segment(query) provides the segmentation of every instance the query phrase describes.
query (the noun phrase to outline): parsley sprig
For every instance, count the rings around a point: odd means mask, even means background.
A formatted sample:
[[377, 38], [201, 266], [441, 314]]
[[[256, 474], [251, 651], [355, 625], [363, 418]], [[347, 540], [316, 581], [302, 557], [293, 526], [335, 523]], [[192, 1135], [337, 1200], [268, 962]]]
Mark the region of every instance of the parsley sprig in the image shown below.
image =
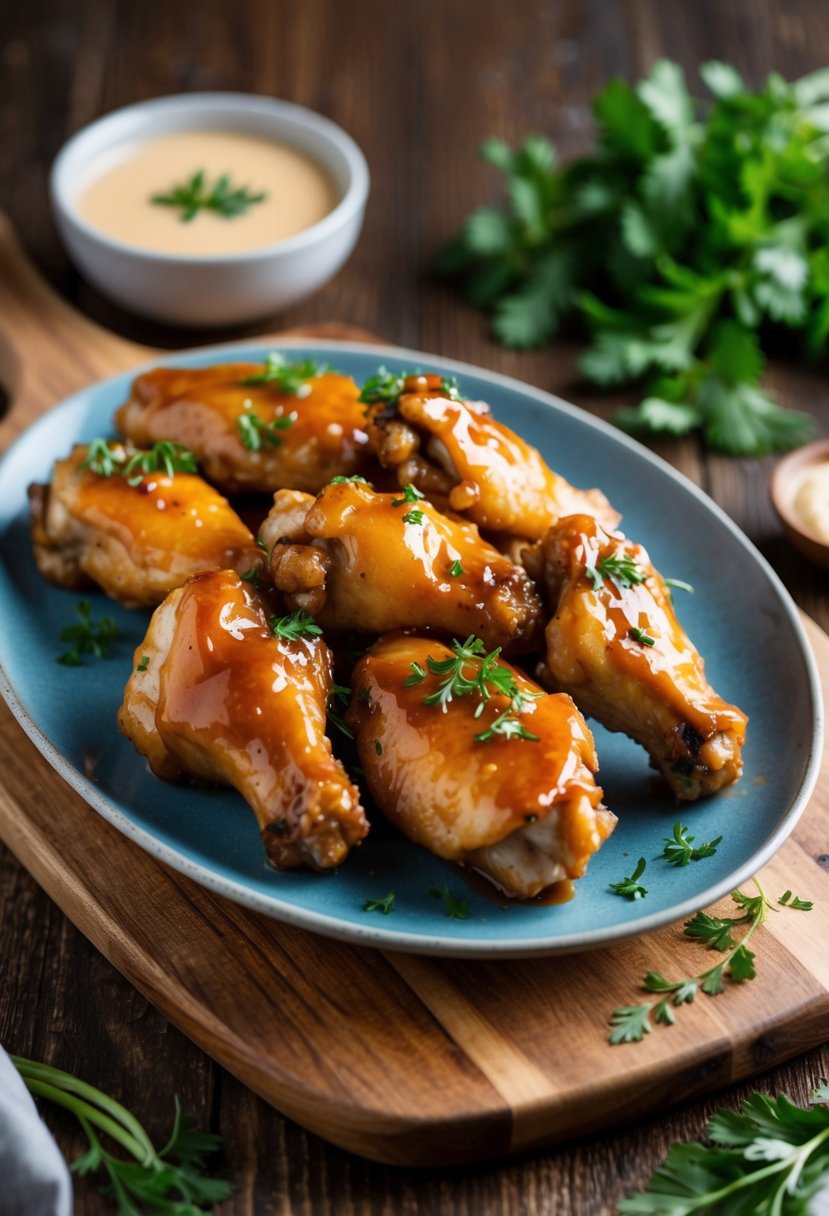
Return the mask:
[[146, 476], [160, 472], [171, 478], [178, 472], [197, 473], [198, 469], [195, 454], [184, 445], [175, 441], [163, 440], [155, 443], [150, 450], [131, 452], [118, 443], [114, 443], [102, 438], [95, 438], [87, 446], [87, 453], [81, 467], [106, 478], [116, 475], [124, 477], [128, 484], [133, 487], [139, 485]]
[[77, 622], [62, 628], [58, 635], [61, 642], [71, 643], [70, 647], [55, 660], [61, 665], [74, 667], [81, 666], [83, 662], [82, 656], [88, 655], [94, 658], [110, 658], [113, 653], [114, 641], [119, 631], [113, 616], [105, 615], [95, 622], [92, 617], [92, 603], [82, 598], [76, 605]]
[[[140, 1211], [197, 1216], [204, 1216], [215, 1204], [230, 1196], [232, 1188], [226, 1181], [203, 1176], [204, 1157], [219, 1148], [219, 1136], [195, 1130], [189, 1116], [183, 1114], [176, 1098], [173, 1132], [165, 1147], [158, 1152], [141, 1123], [119, 1102], [95, 1087], [55, 1067], [13, 1055], [12, 1060], [31, 1094], [61, 1106], [77, 1117], [89, 1143], [89, 1148], [71, 1167], [80, 1175], [103, 1170], [109, 1181], [104, 1191], [115, 1199], [119, 1216], [135, 1216]], [[113, 1141], [128, 1154], [127, 1158], [115, 1155], [105, 1144], [105, 1138]]]
[[265, 444], [275, 447], [281, 446], [282, 440], [279, 432], [289, 428], [296, 422], [296, 415], [292, 414], [279, 416], [267, 421], [254, 412], [252, 400], [248, 399], [243, 403], [243, 412], [236, 417], [237, 433], [242, 444], [250, 451], [259, 452]]
[[[368, 404], [383, 402], [390, 404], [396, 403], [405, 390], [407, 380], [420, 374], [406, 371], [390, 372], [384, 367], [380, 367], [377, 372], [363, 383], [359, 398], [361, 402]], [[441, 377], [440, 382], [440, 392], [451, 400], [461, 400], [457, 379], [453, 377]]]
[[599, 385], [637, 385], [640, 405], [620, 412], [619, 423], [633, 431], [681, 436], [699, 428], [711, 449], [751, 457], [796, 446], [812, 432], [811, 418], [779, 406], [761, 385], [765, 361], [759, 335], [797, 333], [807, 354], [821, 353], [829, 337], [829, 73], [821, 71], [789, 84], [774, 73], [762, 88], [750, 91], [734, 69], [723, 63], [707, 63], [700, 70], [714, 102], [695, 102], [679, 65], [663, 59], [635, 88], [613, 78], [593, 103], [599, 136], [590, 154], [558, 167], [554, 147], [542, 136], [530, 136], [515, 151], [500, 140], [488, 139], [480, 154], [507, 177], [508, 204], [476, 210], [438, 261], [438, 270], [458, 280], [471, 303], [491, 313], [496, 336], [508, 347], [534, 347], [549, 340], [565, 322], [575, 320], [592, 333], [592, 344], [581, 360], [582, 371]]
[[748, 947], [749, 940], [766, 918], [770, 904], [761, 885], [755, 877], [756, 895], [747, 895], [739, 890], [733, 891], [731, 897], [740, 911], [734, 916], [719, 917], [700, 911], [686, 923], [683, 931], [686, 936], [725, 956], [717, 962], [694, 975], [676, 980], [667, 979], [660, 972], [648, 971], [641, 982], [645, 990], [657, 996], [657, 1000], [617, 1008], [611, 1016], [609, 1042], [614, 1045], [639, 1041], [653, 1029], [651, 1018], [662, 1025], [672, 1025], [675, 1021], [675, 1009], [694, 1000], [700, 990], [707, 996], [717, 996], [726, 991], [726, 978], [739, 985], [756, 977], [755, 955]]
[[611, 890], [618, 895], [633, 901], [644, 898], [649, 891], [637, 881], [642, 877], [646, 867], [646, 861], [645, 857], [640, 857], [631, 875], [626, 877], [619, 881], [609, 883]]
[[247, 186], [234, 186], [229, 174], [220, 174], [211, 187], [204, 170], [200, 169], [184, 182], [173, 186], [168, 192], [151, 196], [151, 202], [156, 205], [182, 209], [181, 222], [188, 223], [193, 221], [201, 211], [210, 211], [226, 219], [233, 219], [246, 213], [253, 206], [264, 202], [268, 196], [266, 192], [252, 190]]
[[286, 355], [280, 352], [270, 352], [267, 356], [261, 372], [252, 374], [241, 381], [243, 387], [261, 384], [271, 384], [277, 386], [281, 391], [300, 397], [306, 397], [311, 391], [309, 381], [332, 370], [329, 364], [309, 359], [295, 362], [290, 361]]
[[[520, 689], [509, 670], [498, 662], [501, 652], [500, 646], [488, 653], [482, 640], [471, 634], [463, 643], [454, 638], [451, 649], [453, 653], [448, 659], [438, 660], [428, 655], [426, 662], [429, 674], [439, 678], [438, 687], [423, 697], [423, 704], [430, 707], [437, 706], [445, 714], [449, 704], [457, 698], [473, 695], [477, 700], [473, 716], [479, 719], [493, 694], [509, 698], [509, 706], [496, 717], [488, 728], [474, 736], [476, 742], [486, 742], [497, 735], [528, 741], [538, 741], [538, 737], [527, 730], [520, 721], [520, 715], [527, 712], [532, 702], [544, 694], [524, 692]], [[419, 663], [411, 662], [411, 673], [404, 681], [405, 688], [415, 686], [427, 679], [427, 672]]]
[[386, 896], [380, 899], [367, 899], [363, 905], [363, 910], [367, 912], [378, 912], [384, 915], [388, 915], [393, 911], [396, 897], [394, 892], [390, 891]]
[[463, 920], [470, 918], [470, 908], [467, 900], [455, 897], [450, 890], [448, 884], [444, 884], [442, 888], [433, 884], [429, 891], [430, 897], [436, 900], [443, 900], [444, 914], [447, 918]]
[[711, 1146], [696, 1143], [674, 1144], [647, 1184], [645, 1192], [622, 1200], [617, 1209], [620, 1216], [660, 1216], [666, 1212], [682, 1216], [717, 1212], [763, 1216], [797, 1216], [819, 1209], [810, 1203], [829, 1175], [829, 1086], [824, 1084], [812, 1093], [809, 1109], [800, 1108], [784, 1095], [754, 1093], [742, 1101], [739, 1112], [722, 1109], [713, 1116], [706, 1130]]
[[684, 867], [691, 863], [715, 854], [718, 846], [723, 839], [722, 834], [709, 842], [704, 842], [697, 846], [694, 845], [695, 837], [689, 834], [688, 829], [679, 821], [675, 821], [671, 838], [665, 838], [662, 857], [671, 865], [679, 867]]

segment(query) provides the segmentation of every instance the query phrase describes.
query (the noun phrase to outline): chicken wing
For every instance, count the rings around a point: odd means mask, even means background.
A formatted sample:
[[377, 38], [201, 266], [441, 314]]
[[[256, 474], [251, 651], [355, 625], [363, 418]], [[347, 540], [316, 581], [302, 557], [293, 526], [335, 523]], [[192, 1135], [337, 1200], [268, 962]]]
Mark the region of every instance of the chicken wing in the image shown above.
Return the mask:
[[445, 498], [451, 510], [462, 513], [483, 530], [533, 540], [540, 539], [552, 523], [562, 516], [580, 511], [594, 515], [609, 527], [614, 527], [620, 518], [599, 490], [579, 491], [548, 467], [537, 450], [504, 425], [494, 420], [486, 403], [467, 402], [446, 394], [441, 377], [434, 375], [408, 376], [397, 402], [369, 405], [366, 420], [370, 443], [384, 467], [394, 469], [401, 486], [410, 482], [435, 501]]
[[135, 666], [117, 719], [121, 729], [147, 759], [156, 775], [169, 780], [186, 773], [233, 786], [248, 801], [256, 816], [267, 855], [279, 870], [307, 866], [321, 871], [339, 865], [369, 829], [355, 789], [325, 736], [327, 700], [332, 688], [331, 654], [321, 637], [313, 635], [287, 640], [272, 635], [265, 607], [246, 582], [227, 570], [198, 574], [166, 599], [153, 615], [147, 636], [135, 652]]
[[194, 452], [206, 477], [227, 492], [270, 491], [285, 487], [315, 493], [334, 476], [367, 472], [372, 463], [368, 450], [363, 407], [358, 401], [358, 388], [351, 377], [328, 371], [299, 382], [294, 393], [269, 380], [246, 383], [263, 375], [262, 364], [232, 363], [197, 369], [157, 368], [136, 378], [129, 400], [116, 413], [116, 423], [122, 434], [140, 447], [164, 439], [178, 440]]
[[[258, 568], [264, 558], [249, 530], [217, 491], [195, 474], [156, 472], [130, 479], [117, 474], [102, 476], [86, 466], [88, 448], [77, 444], [68, 458], [56, 462], [50, 485], [34, 484], [29, 487], [34, 553], [39, 570], [45, 579], [70, 589], [94, 583], [127, 607], [154, 606], [196, 571], [229, 566], [241, 571]], [[124, 449], [113, 443], [111, 453], [123, 456]]]
[[580, 709], [614, 731], [622, 731], [644, 746], [679, 800], [693, 800], [712, 793], [738, 779], [742, 770], [741, 752], [747, 719], [741, 710], [719, 698], [705, 677], [703, 661], [675, 617], [670, 592], [643, 549], [618, 534], [609, 534], [591, 517], [577, 515], [558, 521], [541, 544], [554, 614], [546, 629], [546, 661], [552, 686], [570, 693]]
[[[579, 711], [567, 695], [549, 695], [507, 664], [486, 667], [488, 659], [467, 642], [451, 649], [433, 639], [397, 634], [381, 638], [355, 668], [352, 681], [354, 694], [348, 716], [371, 793], [388, 818], [409, 838], [439, 856], [478, 870], [511, 897], [530, 898], [560, 879], [581, 877], [589, 859], [614, 828], [615, 818], [603, 805], [593, 775], [597, 765], [592, 737]], [[471, 691], [439, 699], [446, 670], [434, 666], [454, 662], [462, 652], [460, 675], [470, 681], [480, 680], [490, 692], [486, 701]]]
[[400, 495], [375, 493], [367, 483], [343, 480], [325, 488], [316, 499], [293, 491], [279, 491], [259, 537], [270, 552], [274, 582], [293, 608], [305, 608], [326, 628], [381, 633], [400, 628], [429, 628], [453, 635], [477, 634], [490, 646], [527, 650], [540, 641], [541, 605], [538, 593], [525, 571], [482, 540], [474, 524], [444, 516], [410, 487]]

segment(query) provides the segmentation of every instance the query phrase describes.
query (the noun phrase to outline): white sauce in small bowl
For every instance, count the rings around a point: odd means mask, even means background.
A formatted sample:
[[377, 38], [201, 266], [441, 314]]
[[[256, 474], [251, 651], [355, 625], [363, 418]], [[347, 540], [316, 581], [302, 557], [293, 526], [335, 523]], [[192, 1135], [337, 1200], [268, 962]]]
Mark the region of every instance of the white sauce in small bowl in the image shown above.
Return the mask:
[[[267, 247], [308, 228], [330, 213], [340, 200], [327, 171], [309, 155], [283, 142], [241, 132], [212, 130], [187, 130], [153, 137], [120, 146], [115, 154], [104, 158], [96, 174], [86, 181], [73, 201], [78, 215], [101, 233], [132, 246], [154, 252], [197, 257], [238, 253]], [[230, 217], [202, 207], [192, 219], [184, 221], [184, 208], [153, 203], [153, 196], [170, 194], [175, 187], [183, 186], [201, 170], [208, 192], [223, 174], [228, 174], [232, 190], [243, 186], [253, 195], [265, 194], [264, 200], [250, 204], [244, 212]]]
[[800, 482], [792, 502], [792, 509], [799, 522], [819, 540], [829, 544], [829, 460], [810, 467]]

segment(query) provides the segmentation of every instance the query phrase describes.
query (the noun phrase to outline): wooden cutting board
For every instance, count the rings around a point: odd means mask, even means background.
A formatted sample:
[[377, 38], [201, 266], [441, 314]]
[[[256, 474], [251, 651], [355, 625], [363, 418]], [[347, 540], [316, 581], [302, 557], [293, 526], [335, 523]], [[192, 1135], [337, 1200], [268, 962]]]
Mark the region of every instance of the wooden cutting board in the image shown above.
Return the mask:
[[[141, 851], [87, 806], [45, 762], [3, 706], [0, 710], [0, 835], [65, 913], [139, 990], [209, 1054], [284, 1113], [342, 1147], [376, 1160], [423, 1166], [484, 1159], [591, 1132], [724, 1086], [809, 1049], [829, 1036], [829, 760], [824, 753], [824, 776], [795, 833], [763, 871], [764, 887], [773, 896], [788, 888], [815, 901], [814, 911], [774, 914], [754, 938], [759, 978], [715, 999], [701, 998], [639, 1044], [611, 1048], [606, 1042], [607, 1018], [614, 1007], [643, 1000], [636, 985], [648, 967], [674, 976], [699, 967], [699, 948], [682, 938], [681, 925], [582, 956], [507, 962], [438, 961], [351, 947], [284, 926], [210, 893]], [[28, 264], [0, 215], [0, 379], [12, 393], [12, 409], [0, 426], [0, 447], [37, 415], [79, 387], [145, 360], [155, 353], [103, 331], [58, 299]], [[829, 697], [829, 639], [808, 619], [807, 626]], [[313, 337], [366, 337], [347, 326], [314, 327]]]

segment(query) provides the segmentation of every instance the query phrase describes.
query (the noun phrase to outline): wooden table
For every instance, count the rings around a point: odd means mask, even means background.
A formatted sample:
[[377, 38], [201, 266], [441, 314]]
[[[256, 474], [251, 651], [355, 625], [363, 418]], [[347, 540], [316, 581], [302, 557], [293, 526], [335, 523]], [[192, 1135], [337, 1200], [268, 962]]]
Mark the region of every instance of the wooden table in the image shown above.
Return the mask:
[[[5, 9], [0, 54], [0, 199], [37, 263], [62, 292], [97, 320], [134, 339], [173, 347], [231, 335], [181, 334], [137, 321], [97, 296], [66, 263], [51, 223], [46, 192], [47, 166], [66, 136], [104, 111], [153, 95], [196, 89], [238, 89], [268, 93], [309, 105], [343, 124], [365, 149], [374, 181], [363, 238], [348, 266], [316, 297], [266, 324], [269, 329], [337, 317], [381, 334], [397, 343], [466, 360], [531, 381], [607, 417], [616, 403], [577, 382], [572, 351], [560, 345], [531, 355], [505, 352], [488, 338], [484, 321], [426, 275], [431, 256], [469, 209], [498, 190], [492, 173], [475, 158], [476, 143], [490, 133], [513, 141], [529, 130], [547, 131], [565, 157], [582, 149], [590, 135], [589, 100], [611, 73], [636, 78], [664, 53], [693, 69], [708, 57], [729, 60], [753, 83], [775, 68], [792, 77], [829, 63], [829, 34], [820, 0], [699, 0], [693, 5], [635, 0], [625, 3], [478, 0], [474, 7], [457, 0], [302, 0], [211, 0], [198, 5], [99, 0], [35, 0]], [[674, 1140], [698, 1136], [714, 1107], [737, 1102], [750, 1085], [613, 1134], [504, 1163], [448, 1172], [416, 1173], [373, 1165], [330, 1147], [278, 1115], [210, 1061], [148, 1005], [68, 922], [11, 856], [0, 848], [0, 1040], [8, 1049], [66, 1067], [122, 1097], [163, 1140], [175, 1092], [203, 1125], [222, 1131], [225, 1170], [237, 1187], [222, 1216], [286, 1214], [538, 1216], [555, 1211], [580, 1216], [613, 1212], [616, 1199], [640, 1186]], [[689, 442], [660, 446], [661, 453], [705, 488], [737, 521], [781, 574], [799, 605], [829, 629], [829, 581], [787, 548], [767, 500], [772, 463], [714, 459]], [[824, 374], [775, 365], [769, 379], [783, 400], [813, 413], [821, 434], [829, 433], [829, 403]], [[829, 1066], [826, 1046], [762, 1077], [762, 1088], [785, 1091], [801, 1102]], [[69, 1119], [48, 1115], [67, 1157], [82, 1147]], [[78, 1184], [78, 1216], [112, 1211], [90, 1186]]]

